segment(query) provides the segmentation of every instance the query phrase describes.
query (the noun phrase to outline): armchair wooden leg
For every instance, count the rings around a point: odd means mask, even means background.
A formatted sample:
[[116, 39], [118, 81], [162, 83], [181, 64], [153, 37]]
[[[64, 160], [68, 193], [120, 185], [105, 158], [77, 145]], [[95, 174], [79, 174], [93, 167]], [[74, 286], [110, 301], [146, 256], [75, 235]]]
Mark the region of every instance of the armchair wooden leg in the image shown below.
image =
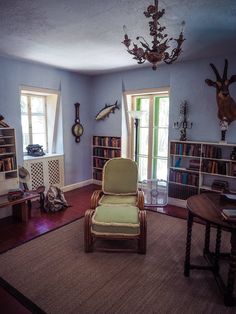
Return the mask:
[[93, 251], [93, 238], [91, 232], [91, 220], [94, 213], [94, 210], [88, 209], [85, 214], [84, 225], [84, 251], [88, 253]]
[[146, 216], [146, 212], [145, 210], [141, 210], [139, 214], [140, 218], [140, 236], [138, 240], [138, 253], [142, 254], [146, 254], [146, 235], [147, 227]]

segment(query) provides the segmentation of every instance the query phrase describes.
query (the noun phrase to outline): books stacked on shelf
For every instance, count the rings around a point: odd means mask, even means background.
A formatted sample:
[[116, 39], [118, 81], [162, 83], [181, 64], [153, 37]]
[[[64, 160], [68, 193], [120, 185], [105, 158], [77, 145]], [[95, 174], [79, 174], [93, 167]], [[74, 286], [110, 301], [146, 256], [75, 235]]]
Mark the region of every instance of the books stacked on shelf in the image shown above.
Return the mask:
[[0, 147], [0, 154], [2, 154], [6, 153], [6, 147]]
[[13, 157], [8, 157], [6, 158], [0, 159], [0, 172], [4, 172], [14, 170], [16, 169], [15, 164], [15, 158]]
[[97, 168], [103, 168], [103, 167], [107, 161], [109, 159], [102, 159], [95, 157], [94, 156], [93, 162], [93, 166]]
[[93, 178], [100, 181], [102, 180], [102, 170], [96, 170], [93, 174]]
[[171, 169], [170, 170], [169, 181], [183, 184], [188, 185], [195, 186], [197, 187], [199, 183], [199, 175], [197, 174], [187, 172], [183, 171], [178, 171]]
[[199, 144], [192, 144], [176, 142], [175, 143], [171, 143], [170, 153], [173, 154], [177, 155], [194, 156], [200, 157], [201, 145]]
[[96, 146], [115, 147], [120, 148], [121, 144], [121, 142], [120, 138], [116, 137], [106, 137], [94, 136], [93, 139], [93, 145]]
[[170, 182], [169, 181], [168, 190], [168, 196], [171, 197], [179, 199], [185, 200], [191, 196], [196, 195], [198, 192], [198, 188], [196, 187], [192, 187], [181, 185], [177, 185]]
[[234, 162], [231, 163], [230, 175], [232, 176], [236, 176], [236, 163]]
[[221, 180], [214, 180], [211, 186], [212, 189], [215, 190], [222, 192], [229, 190], [229, 183], [227, 181]]
[[189, 161], [189, 165], [188, 169], [190, 170], [199, 171], [200, 169], [200, 159], [192, 159]]
[[120, 157], [121, 155], [121, 154], [120, 150], [113, 149], [109, 149], [99, 148], [95, 147], [93, 150], [93, 155], [99, 157], [112, 158], [116, 157]]
[[221, 147], [219, 147], [211, 145], [203, 145], [202, 152], [202, 157], [211, 158], [221, 159], [222, 157], [222, 152]]
[[210, 173], [214, 174], [229, 175], [227, 176], [231, 175], [231, 171], [229, 162], [224, 162], [209, 160], [203, 160], [202, 165], [202, 172]]

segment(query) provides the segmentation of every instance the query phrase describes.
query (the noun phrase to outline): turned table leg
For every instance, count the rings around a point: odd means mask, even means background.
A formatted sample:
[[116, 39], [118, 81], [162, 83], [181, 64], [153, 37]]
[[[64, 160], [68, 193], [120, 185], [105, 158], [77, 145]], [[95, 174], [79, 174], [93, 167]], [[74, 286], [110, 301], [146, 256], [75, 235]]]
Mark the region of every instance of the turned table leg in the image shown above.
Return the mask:
[[193, 216], [190, 211], [188, 212], [187, 229], [186, 247], [185, 261], [184, 268], [184, 275], [187, 277], [189, 277], [190, 271], [190, 263], [191, 245], [192, 228], [193, 222]]
[[227, 283], [226, 292], [224, 296], [224, 301], [225, 305], [230, 306], [236, 305], [236, 302], [233, 294], [234, 290], [234, 286], [236, 269], [236, 230], [231, 232], [231, 252], [229, 266], [228, 278]]
[[205, 231], [205, 237], [204, 248], [203, 253], [204, 255], [208, 253], [209, 253], [210, 237], [210, 231], [211, 226], [209, 222], [206, 222]]
[[220, 254], [221, 240], [221, 227], [219, 226], [217, 226], [216, 241], [215, 251], [214, 262], [214, 271], [217, 275], [219, 271], [219, 258]]
[[13, 214], [14, 218], [19, 221], [26, 222], [28, 221], [29, 215], [27, 202], [21, 202], [23, 203], [15, 204], [12, 206]]

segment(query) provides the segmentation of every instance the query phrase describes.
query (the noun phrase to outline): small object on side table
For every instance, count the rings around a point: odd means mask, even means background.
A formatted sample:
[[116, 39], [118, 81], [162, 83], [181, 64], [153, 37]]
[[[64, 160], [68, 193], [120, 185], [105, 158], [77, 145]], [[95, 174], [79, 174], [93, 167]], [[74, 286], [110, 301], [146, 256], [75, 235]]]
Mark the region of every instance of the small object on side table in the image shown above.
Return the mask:
[[234, 208], [235, 209], [225, 208], [227, 209], [222, 209], [221, 214], [224, 220], [227, 220], [228, 222], [232, 222], [236, 223], [236, 209]]
[[8, 200], [11, 201], [22, 198], [24, 194], [24, 192], [20, 189], [11, 189], [10, 191], [9, 189], [7, 196], [8, 196]]

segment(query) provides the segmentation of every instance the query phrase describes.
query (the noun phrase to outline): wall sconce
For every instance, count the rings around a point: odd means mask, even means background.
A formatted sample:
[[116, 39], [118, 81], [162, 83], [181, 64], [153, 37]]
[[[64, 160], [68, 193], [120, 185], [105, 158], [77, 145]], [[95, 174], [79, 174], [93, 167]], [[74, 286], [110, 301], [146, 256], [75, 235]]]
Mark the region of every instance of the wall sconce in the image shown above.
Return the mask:
[[135, 131], [135, 162], [139, 161], [138, 160], [138, 133], [139, 121], [141, 118], [146, 112], [144, 111], [128, 111], [128, 113], [130, 116], [130, 117], [134, 119]]
[[180, 121], [174, 122], [174, 123], [173, 127], [176, 129], [180, 129], [180, 141], [185, 141], [187, 140], [187, 136], [186, 131], [187, 129], [191, 129], [193, 124], [192, 122], [190, 123], [187, 119], [188, 109], [188, 105], [186, 101], [184, 101], [180, 106]]

